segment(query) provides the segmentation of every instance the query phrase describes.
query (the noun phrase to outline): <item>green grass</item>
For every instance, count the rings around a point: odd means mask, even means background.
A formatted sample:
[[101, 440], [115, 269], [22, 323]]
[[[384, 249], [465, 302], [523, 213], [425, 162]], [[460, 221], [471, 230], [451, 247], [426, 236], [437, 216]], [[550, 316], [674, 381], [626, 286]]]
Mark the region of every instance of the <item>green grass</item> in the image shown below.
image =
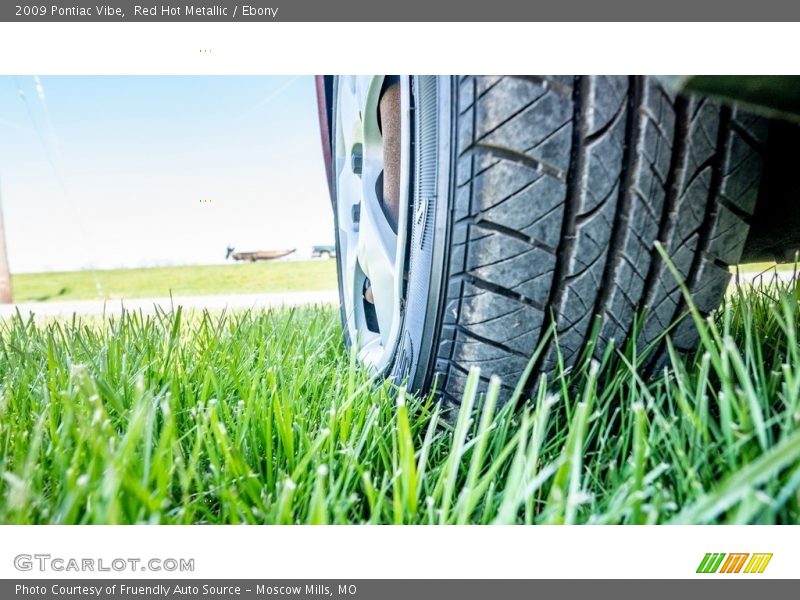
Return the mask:
[[477, 394], [477, 372], [472, 372], [457, 422], [446, 420], [432, 398], [413, 398], [369, 379], [342, 348], [334, 309], [301, 309], [265, 313], [128, 315], [107, 320], [41, 322], [16, 318], [0, 324], [0, 523], [797, 523], [800, 518], [800, 318], [797, 289], [745, 289], [732, 295], [713, 321], [699, 320], [703, 341], [697, 355], [673, 360], [657, 378], [644, 380], [633, 348], [555, 374], [515, 411], [509, 403], [495, 412], [498, 385], [494, 378], [485, 397]]
[[37, 301], [165, 297], [171, 295], [205, 295], [225, 293], [252, 293], [306, 291], [335, 289], [337, 285], [335, 260], [309, 260], [197, 266], [164, 267], [154, 268], [21, 274], [12, 277], [15, 302], [33, 302]]

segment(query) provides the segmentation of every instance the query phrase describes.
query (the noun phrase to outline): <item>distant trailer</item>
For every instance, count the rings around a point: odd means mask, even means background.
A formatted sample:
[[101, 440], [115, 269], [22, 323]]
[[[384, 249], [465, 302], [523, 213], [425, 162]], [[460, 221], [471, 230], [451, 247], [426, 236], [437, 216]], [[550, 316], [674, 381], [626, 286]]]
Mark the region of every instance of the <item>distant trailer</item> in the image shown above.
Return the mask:
[[236, 261], [248, 261], [252, 262], [274, 260], [291, 254], [295, 252], [295, 249], [251, 251], [239, 252], [235, 252], [233, 247], [228, 247], [227, 250], [226, 259], [231, 258]]
[[327, 259], [335, 257], [336, 253], [335, 246], [331, 245], [317, 245], [312, 247], [312, 257], [317, 258], [322, 258]]

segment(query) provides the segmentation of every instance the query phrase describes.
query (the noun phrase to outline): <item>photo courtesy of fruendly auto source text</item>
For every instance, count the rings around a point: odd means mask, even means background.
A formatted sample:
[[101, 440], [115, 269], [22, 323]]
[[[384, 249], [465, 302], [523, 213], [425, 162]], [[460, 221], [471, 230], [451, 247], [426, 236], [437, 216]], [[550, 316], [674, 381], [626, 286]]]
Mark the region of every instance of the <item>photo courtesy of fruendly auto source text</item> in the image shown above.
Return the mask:
[[365, 0], [211, 1], [51, 0], [0, 5], [0, 597], [54, 600], [277, 597], [370, 599], [558, 595], [789, 597], [800, 575], [800, 34], [800, 8], [773, 0], [728, 3], [603, 1], [381, 4]]

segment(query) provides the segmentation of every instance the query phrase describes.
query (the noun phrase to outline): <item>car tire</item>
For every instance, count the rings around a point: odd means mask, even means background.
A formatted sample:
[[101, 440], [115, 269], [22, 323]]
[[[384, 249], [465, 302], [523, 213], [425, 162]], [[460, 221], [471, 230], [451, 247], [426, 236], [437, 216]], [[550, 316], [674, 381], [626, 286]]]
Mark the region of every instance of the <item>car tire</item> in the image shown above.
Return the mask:
[[[704, 315], [720, 304], [729, 281], [728, 266], [738, 263], [758, 196], [768, 121], [706, 99], [674, 96], [653, 77], [596, 76], [410, 77], [412, 126], [408, 141], [414, 153], [409, 185], [409, 216], [403, 270], [402, 327], [382, 373], [418, 392], [434, 386], [446, 404], [457, 408], [471, 367], [480, 367], [483, 390], [494, 373], [502, 379], [502, 398], [509, 398], [537, 348], [541, 348], [527, 385], [562, 362], [569, 367], [586, 354], [602, 355], [610, 344], [620, 348], [634, 335], [641, 349], [650, 347], [670, 328], [675, 347], [689, 351], [697, 345], [697, 333], [690, 319], [680, 320], [687, 308], [676, 280], [654, 244], [660, 242]], [[337, 257], [347, 254], [340, 248], [341, 212], [337, 210]], [[353, 344], [349, 315], [343, 310], [346, 338]], [[346, 261], [337, 258], [341, 283]], [[335, 203], [350, 202], [340, 197], [334, 185]]]

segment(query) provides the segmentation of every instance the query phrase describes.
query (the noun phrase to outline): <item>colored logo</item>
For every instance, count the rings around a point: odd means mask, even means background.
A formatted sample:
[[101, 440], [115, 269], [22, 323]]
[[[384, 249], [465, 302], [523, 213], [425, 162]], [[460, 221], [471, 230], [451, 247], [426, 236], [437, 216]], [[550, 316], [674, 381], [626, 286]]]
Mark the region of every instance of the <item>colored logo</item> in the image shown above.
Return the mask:
[[716, 573], [720, 574], [757, 573], [763, 573], [773, 556], [773, 553], [706, 553], [697, 568], [696, 572], [705, 574]]

